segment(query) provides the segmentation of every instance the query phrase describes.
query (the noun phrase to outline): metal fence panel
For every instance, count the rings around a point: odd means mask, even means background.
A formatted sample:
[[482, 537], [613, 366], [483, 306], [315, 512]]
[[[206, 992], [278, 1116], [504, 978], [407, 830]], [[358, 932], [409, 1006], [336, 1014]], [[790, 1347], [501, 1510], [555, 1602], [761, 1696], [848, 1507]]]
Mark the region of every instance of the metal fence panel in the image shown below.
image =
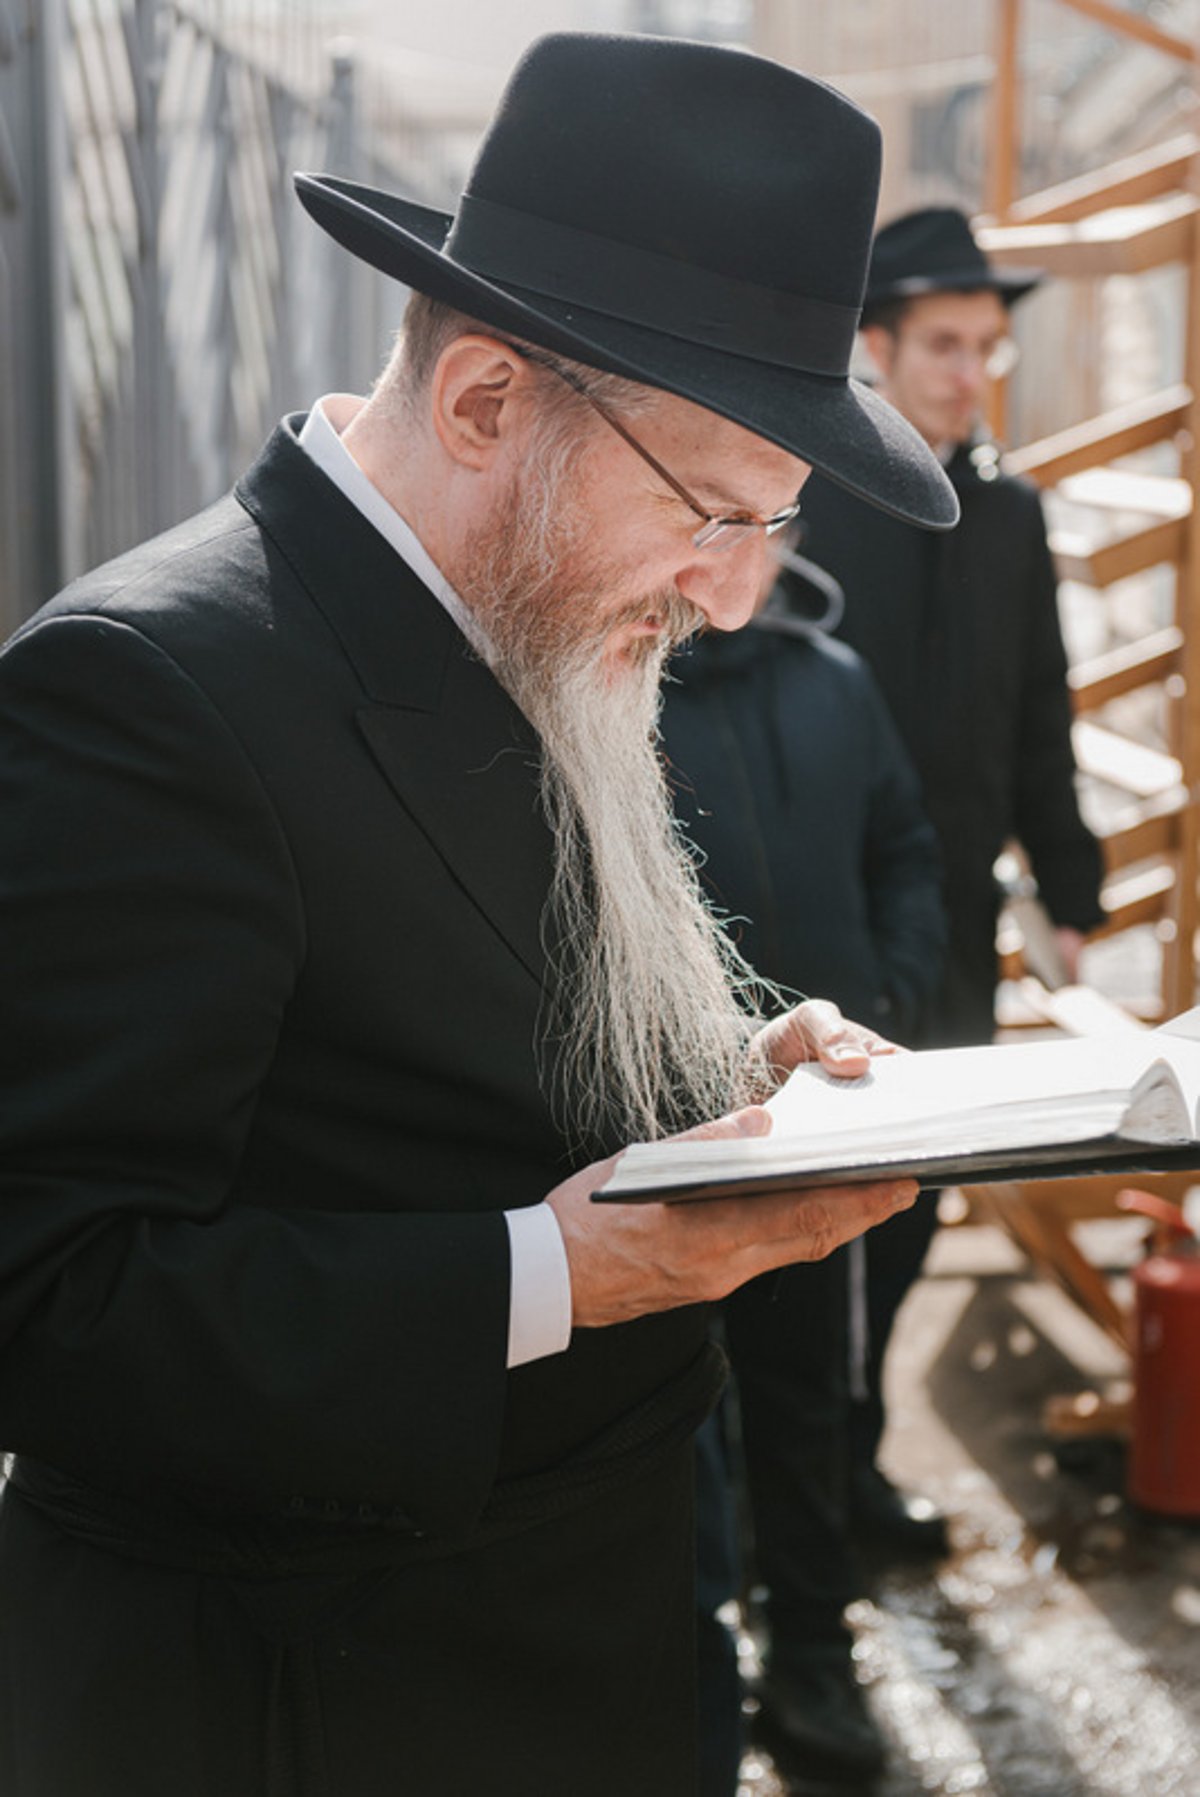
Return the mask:
[[278, 71], [294, 63], [288, 17], [243, 14], [239, 36], [216, 0], [0, 0], [0, 635], [69, 578], [196, 509], [224, 492], [280, 415], [332, 386], [360, 387], [370, 379], [403, 306], [402, 290], [348, 258], [303, 216], [292, 193], [292, 171], [317, 167], [371, 179], [377, 171], [358, 126], [355, 65], [344, 49], [291, 80]]
[[70, 457], [70, 394], [65, 358], [65, 275], [61, 221], [63, 138], [55, 53], [60, 41], [60, 0], [0, 0], [0, 628], [10, 628], [23, 614], [22, 595], [53, 590], [71, 565], [73, 513], [67, 498]]

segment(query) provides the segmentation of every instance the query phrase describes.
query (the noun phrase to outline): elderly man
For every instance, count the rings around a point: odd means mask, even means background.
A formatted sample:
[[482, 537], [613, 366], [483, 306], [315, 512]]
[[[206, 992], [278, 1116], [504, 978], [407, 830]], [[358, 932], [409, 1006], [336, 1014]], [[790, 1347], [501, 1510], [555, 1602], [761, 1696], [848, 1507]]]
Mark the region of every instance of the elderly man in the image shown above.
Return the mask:
[[908, 1184], [690, 1206], [594, 1207], [589, 1198], [624, 1140], [715, 1119], [733, 1133], [766, 1127], [749, 1101], [809, 1052], [853, 1073], [879, 1041], [818, 1007], [763, 1019], [752, 982], [709, 917], [673, 832], [652, 737], [659, 663], [680, 634], [748, 617], [772, 532], [814, 464], [907, 517], [947, 525], [955, 503], [935, 462], [894, 413], [846, 379], [879, 169], [875, 126], [835, 92], [751, 56], [665, 40], [565, 35], [535, 43], [512, 79], [455, 220], [341, 181], [301, 178], [304, 203], [347, 246], [418, 290], [401, 345], [368, 402], [333, 396], [281, 427], [232, 497], [77, 585], [30, 621], [0, 662], [1, 896], [6, 947], [0, 1429], [16, 1461], [0, 1515], [0, 1786], [9, 1797], [382, 1797], [429, 1790], [496, 1797], [684, 1797], [694, 1778], [689, 1439], [720, 1385], [703, 1304], [767, 1268], [822, 1254], [913, 1201]]

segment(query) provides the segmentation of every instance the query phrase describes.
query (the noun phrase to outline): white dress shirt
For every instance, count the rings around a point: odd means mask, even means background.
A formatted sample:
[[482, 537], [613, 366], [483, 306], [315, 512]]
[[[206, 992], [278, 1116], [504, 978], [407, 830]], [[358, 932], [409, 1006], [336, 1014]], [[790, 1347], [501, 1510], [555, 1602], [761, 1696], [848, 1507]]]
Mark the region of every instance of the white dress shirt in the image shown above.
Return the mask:
[[[507, 1363], [509, 1367], [565, 1350], [570, 1340], [572, 1310], [569, 1271], [565, 1248], [555, 1214], [546, 1202], [504, 1212], [510, 1240], [511, 1279]], [[357, 396], [327, 394], [314, 405], [299, 435], [300, 446], [381, 535], [448, 612], [467, 640], [482, 655], [482, 643], [470, 612], [436, 566], [409, 525], [366, 476], [343, 443], [340, 436], [363, 403]]]

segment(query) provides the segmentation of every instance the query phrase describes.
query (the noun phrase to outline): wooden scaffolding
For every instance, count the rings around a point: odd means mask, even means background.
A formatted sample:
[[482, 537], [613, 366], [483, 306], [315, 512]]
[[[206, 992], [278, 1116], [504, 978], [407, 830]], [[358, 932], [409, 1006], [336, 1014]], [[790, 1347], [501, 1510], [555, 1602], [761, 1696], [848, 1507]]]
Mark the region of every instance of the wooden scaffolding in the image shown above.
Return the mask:
[[[1010, 452], [1006, 464], [1036, 481], [1048, 494], [1063, 496], [1090, 521], [1087, 531], [1051, 530], [1060, 576], [1094, 589], [1101, 602], [1118, 583], [1155, 568], [1169, 570], [1172, 613], [1071, 669], [1077, 758], [1084, 774], [1103, 784], [1110, 801], [1102, 834], [1107, 870], [1103, 901], [1107, 919], [1095, 936], [1115, 938], [1150, 924], [1162, 946], [1158, 1014], [1169, 1016], [1196, 1003], [1200, 800], [1200, 518], [1194, 500], [1200, 421], [1200, 139], [1185, 134], [1039, 194], [1018, 193], [1022, 0], [997, 0], [988, 216], [978, 221], [981, 241], [993, 261], [1038, 266], [1053, 275], [1085, 283], [1173, 266], [1181, 281], [1179, 381]], [[1079, 1248], [1071, 1227], [1081, 1219], [1113, 1215], [1119, 1179], [990, 1188], [978, 1195], [1037, 1264], [1059, 1281], [1110, 1336], [1128, 1345], [1131, 1321], [1108, 1281]], [[1101, 0], [1059, 0], [1077, 12], [1189, 69], [1195, 80], [1200, 48], [1124, 7]], [[1031, 1010], [1066, 1030], [1096, 1028], [1098, 1007], [1046, 994]], [[1156, 703], [1163, 739], [1157, 746], [1121, 727], [1122, 703], [1137, 693]], [[1141, 1181], [1177, 1199], [1198, 1174]], [[1023, 972], [1020, 940], [1009, 944], [1006, 973]], [[1109, 1013], [1100, 1025], [1138, 1027], [1137, 1021]], [[1113, 1420], [1102, 1406], [1087, 1413], [1106, 1428]], [[1003, 435], [1004, 394], [996, 394], [996, 422]]]

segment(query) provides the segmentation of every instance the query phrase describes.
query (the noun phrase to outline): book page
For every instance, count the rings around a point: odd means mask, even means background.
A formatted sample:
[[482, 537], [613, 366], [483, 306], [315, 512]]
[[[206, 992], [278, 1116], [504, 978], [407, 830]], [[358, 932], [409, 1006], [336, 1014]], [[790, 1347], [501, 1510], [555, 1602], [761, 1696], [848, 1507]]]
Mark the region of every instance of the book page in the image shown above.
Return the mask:
[[1157, 1052], [1170, 1062], [1178, 1080], [1192, 1119], [1193, 1134], [1200, 1138], [1200, 1007], [1195, 1007], [1149, 1033]]
[[[861, 1080], [841, 1080], [810, 1064], [798, 1069], [768, 1103], [778, 1135], [797, 1136], [811, 1142], [829, 1133], [876, 1131], [935, 1123], [951, 1123], [961, 1145], [970, 1147], [980, 1115], [1015, 1107], [1045, 1115], [1067, 1115], [1079, 1099], [1130, 1092], [1149, 1065], [1163, 1055], [1163, 1044], [1151, 1032], [876, 1057]], [[1200, 1054], [1195, 1071], [1200, 1081]]]

